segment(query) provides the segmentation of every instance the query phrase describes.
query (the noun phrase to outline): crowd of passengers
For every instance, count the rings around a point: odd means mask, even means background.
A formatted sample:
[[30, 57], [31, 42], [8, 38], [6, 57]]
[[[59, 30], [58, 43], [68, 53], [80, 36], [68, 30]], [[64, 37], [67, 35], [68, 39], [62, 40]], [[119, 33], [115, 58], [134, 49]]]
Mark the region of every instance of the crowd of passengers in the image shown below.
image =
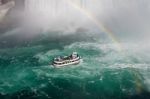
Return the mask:
[[61, 57], [59, 56], [60, 57], [53, 59], [56, 61], [58, 61], [69, 60], [77, 58], [79, 56], [77, 54], [73, 54], [71, 55], [67, 57], [68, 56]]

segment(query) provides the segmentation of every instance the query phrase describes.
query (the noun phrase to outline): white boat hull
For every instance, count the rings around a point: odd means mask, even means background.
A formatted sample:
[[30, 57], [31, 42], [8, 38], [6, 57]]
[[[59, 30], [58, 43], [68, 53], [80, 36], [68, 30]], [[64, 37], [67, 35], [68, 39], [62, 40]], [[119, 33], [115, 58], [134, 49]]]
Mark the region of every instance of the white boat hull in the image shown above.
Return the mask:
[[53, 64], [54, 67], [58, 68], [63, 67], [69, 65], [75, 65], [80, 63], [80, 60], [79, 60], [77, 61], [76, 61], [64, 64]]

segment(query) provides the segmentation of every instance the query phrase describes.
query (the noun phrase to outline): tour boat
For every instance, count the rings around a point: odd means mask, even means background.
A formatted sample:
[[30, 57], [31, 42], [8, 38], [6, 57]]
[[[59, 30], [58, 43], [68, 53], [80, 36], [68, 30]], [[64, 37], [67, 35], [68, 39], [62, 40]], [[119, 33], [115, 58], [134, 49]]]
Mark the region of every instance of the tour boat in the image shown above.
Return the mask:
[[69, 65], [76, 65], [80, 63], [80, 59], [81, 59], [77, 52], [73, 52], [71, 55], [67, 56], [58, 56], [58, 57], [53, 59], [53, 61], [52, 65], [55, 67], [61, 67]]

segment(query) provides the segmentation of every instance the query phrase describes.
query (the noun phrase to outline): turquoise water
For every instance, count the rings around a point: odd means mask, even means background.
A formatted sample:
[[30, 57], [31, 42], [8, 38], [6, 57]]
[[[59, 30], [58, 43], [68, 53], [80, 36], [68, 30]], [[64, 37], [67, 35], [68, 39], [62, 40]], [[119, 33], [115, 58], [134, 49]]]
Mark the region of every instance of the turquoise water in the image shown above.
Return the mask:
[[[142, 54], [139, 56], [132, 50], [128, 48], [121, 52], [119, 51], [115, 44], [110, 41], [106, 42], [102, 40], [97, 39], [92, 41], [90, 40], [78, 40], [74, 39], [62, 40], [48, 40], [50, 39], [47, 35], [42, 37], [42, 39], [37, 39], [31, 42], [26, 42], [25, 46], [5, 47], [0, 49], [0, 95], [1, 99], [149, 99], [150, 95], [149, 90], [149, 81], [150, 75], [149, 62], [145, 61], [145, 54]], [[59, 55], [67, 55], [73, 52], [73, 51], [77, 51], [82, 57], [82, 62], [78, 65], [73, 65], [57, 69], [50, 65], [52, 59]]]

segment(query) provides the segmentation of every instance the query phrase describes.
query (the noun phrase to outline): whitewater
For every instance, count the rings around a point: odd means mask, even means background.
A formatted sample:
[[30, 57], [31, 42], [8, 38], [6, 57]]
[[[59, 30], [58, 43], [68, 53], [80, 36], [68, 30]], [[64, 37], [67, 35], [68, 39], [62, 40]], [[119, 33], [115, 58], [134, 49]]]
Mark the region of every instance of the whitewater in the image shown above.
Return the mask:
[[[139, 45], [135, 44], [131, 44], [123, 43], [124, 47], [124, 52], [119, 52], [115, 44], [110, 42], [105, 42], [101, 40], [92, 41], [88, 40], [84, 41], [72, 41], [68, 44], [60, 41], [56, 42], [49, 42], [49, 38], [47, 37], [40, 40], [31, 42], [25, 46], [20, 46], [12, 48], [4, 48], [0, 50], [0, 88], [1, 96], [5, 97], [9, 97], [32, 98], [32, 97], [37, 98], [67, 99], [72, 99], [76, 98], [83, 99], [112, 99], [112, 97], [116, 99], [131, 98], [140, 97], [149, 97], [148, 93], [150, 88], [149, 86], [150, 84], [149, 78], [150, 73], [149, 62], [144, 59], [144, 57], [147, 58], [146, 53], [138, 55], [135, 49]], [[73, 52], [73, 51], [77, 51], [81, 56], [83, 61], [78, 65], [73, 65], [68, 67], [64, 67], [59, 69], [55, 68], [50, 64], [53, 58], [59, 55], [67, 55]]]

